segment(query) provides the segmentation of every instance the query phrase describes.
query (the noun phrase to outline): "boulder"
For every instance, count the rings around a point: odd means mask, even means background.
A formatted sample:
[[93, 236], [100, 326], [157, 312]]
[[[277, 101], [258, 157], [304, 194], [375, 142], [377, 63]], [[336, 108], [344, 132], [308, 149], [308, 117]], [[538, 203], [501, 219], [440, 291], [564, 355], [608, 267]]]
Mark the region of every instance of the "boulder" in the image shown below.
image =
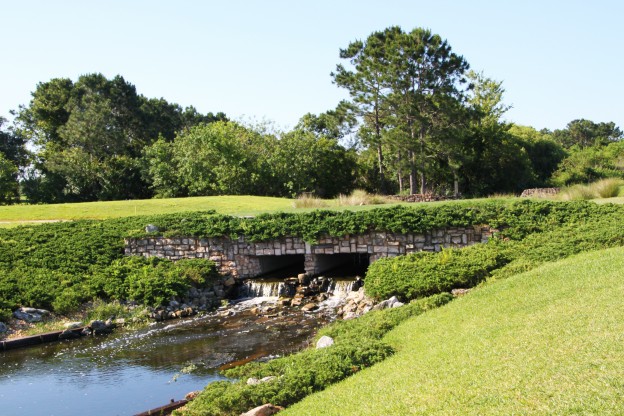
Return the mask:
[[332, 346], [334, 343], [334, 339], [328, 336], [323, 336], [317, 341], [316, 345], [316, 349], [326, 348], [327, 347]]
[[270, 416], [275, 414], [284, 409], [283, 407], [277, 406], [270, 404], [264, 404], [248, 411], [248, 412], [243, 413], [239, 416]]
[[148, 233], [155, 233], [159, 232], [159, 228], [156, 226], [152, 224], [148, 224], [145, 228], [145, 232]]
[[274, 376], [268, 376], [261, 379], [259, 379], [252, 377], [247, 379], [246, 384], [249, 385], [255, 385], [272, 381], [273, 380], [277, 378]]
[[4, 333], [8, 331], [8, 329], [7, 325], [2, 322], [0, 322], [0, 333]]
[[98, 335], [107, 334], [111, 332], [113, 328], [112, 324], [112, 320], [110, 320], [106, 322], [99, 320], [92, 320], [88, 326], [91, 330], [93, 334]]
[[299, 282], [300, 285], [303, 285], [307, 284], [308, 280], [308, 275], [305, 273], [301, 273], [303, 274], [298, 274], [297, 278]]
[[58, 335], [60, 340], [71, 339], [77, 338], [81, 336], [81, 333], [76, 332], [71, 329], [66, 329]]
[[400, 302], [396, 296], [392, 297], [383, 301], [376, 305], [371, 309], [376, 310], [380, 310], [388, 308], [392, 308], [394, 304], [398, 303], [401, 304], [397, 306], [401, 306], [404, 305]]
[[23, 307], [19, 309], [19, 310], [25, 313], [31, 314], [35, 314], [43, 316], [47, 316], [51, 314], [48, 310], [35, 308], [27, 307]]
[[76, 322], [68, 322], [63, 325], [65, 329], [73, 329], [78, 328], [82, 326], [82, 322], [78, 322], [78, 321]]
[[225, 287], [230, 287], [235, 285], [236, 284], [236, 280], [232, 277], [230, 275], [230, 277], [226, 279], [223, 283]]
[[318, 309], [318, 305], [314, 303], [308, 303], [301, 308], [302, 311], [306, 312], [310, 312], [314, 310]]
[[190, 392], [185, 395], [185, 400], [189, 400], [188, 401], [195, 399], [201, 392], [199, 389], [198, 391], [194, 391]]
[[451, 294], [455, 297], [459, 297], [464, 295], [468, 293], [471, 289], [456, 288], [451, 290]]
[[28, 309], [32, 310], [34, 308], [21, 308], [13, 312], [13, 315], [16, 319], [25, 321], [29, 323], [40, 322], [42, 319], [42, 314], [25, 312], [23, 309]]

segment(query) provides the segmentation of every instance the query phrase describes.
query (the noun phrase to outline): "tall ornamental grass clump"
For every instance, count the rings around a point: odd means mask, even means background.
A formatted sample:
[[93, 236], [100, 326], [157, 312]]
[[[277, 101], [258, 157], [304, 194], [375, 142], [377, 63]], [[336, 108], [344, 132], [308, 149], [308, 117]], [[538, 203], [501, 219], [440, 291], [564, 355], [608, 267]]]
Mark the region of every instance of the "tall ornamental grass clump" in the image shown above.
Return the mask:
[[624, 180], [617, 178], [608, 178], [586, 185], [579, 184], [564, 189], [560, 192], [559, 197], [561, 200], [568, 201], [589, 200], [599, 198], [612, 198], [620, 196], [624, 191]]

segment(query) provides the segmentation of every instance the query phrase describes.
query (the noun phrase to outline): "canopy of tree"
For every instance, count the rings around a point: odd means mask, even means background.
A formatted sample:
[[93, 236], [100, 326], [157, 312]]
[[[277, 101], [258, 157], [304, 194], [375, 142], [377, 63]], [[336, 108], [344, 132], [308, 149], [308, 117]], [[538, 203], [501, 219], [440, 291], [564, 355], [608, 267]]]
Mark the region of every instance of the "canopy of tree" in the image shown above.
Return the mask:
[[291, 197], [307, 191], [326, 198], [358, 188], [385, 194], [426, 192], [475, 196], [518, 191], [529, 187], [573, 184], [608, 177], [624, 177], [624, 133], [612, 122], [595, 122], [583, 119], [572, 120], [564, 129], [549, 131], [514, 125], [502, 119], [509, 107], [503, 103], [503, 84], [471, 70], [466, 59], [454, 52], [446, 40], [421, 27], [408, 32], [397, 26], [372, 33], [364, 40], [355, 40], [339, 51], [341, 61], [331, 75], [333, 83], [349, 92], [349, 98], [323, 114], [305, 114], [291, 132], [271, 132], [264, 126], [248, 126], [228, 120], [224, 113], [201, 114], [195, 109], [138, 94], [134, 86], [119, 75], [109, 80], [101, 74], [86, 74], [75, 80], [57, 78], [37, 84], [29, 104], [12, 113], [16, 116], [10, 126], [0, 117], [0, 203], [82, 201], [229, 194], [247, 194]]

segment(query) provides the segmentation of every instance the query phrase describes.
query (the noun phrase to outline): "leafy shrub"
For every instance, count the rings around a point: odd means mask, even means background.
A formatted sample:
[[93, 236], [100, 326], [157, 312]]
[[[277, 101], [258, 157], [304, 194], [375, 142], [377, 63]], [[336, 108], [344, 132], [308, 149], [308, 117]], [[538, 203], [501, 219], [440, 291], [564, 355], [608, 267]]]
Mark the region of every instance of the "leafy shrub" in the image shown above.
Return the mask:
[[419, 315], [427, 311], [444, 305], [452, 300], [453, 296], [448, 293], [442, 293], [421, 299], [415, 300], [410, 303], [399, 308], [392, 308], [368, 313], [356, 319], [350, 320], [336, 321], [322, 328], [317, 335], [317, 339], [323, 336], [328, 336], [333, 338], [337, 342], [342, 340], [359, 339], [382, 339], [385, 334], [402, 322], [411, 317]]
[[378, 341], [368, 340], [361, 341], [317, 350], [308, 350], [286, 357], [277, 359], [262, 365], [246, 365], [226, 372], [227, 375], [237, 377], [255, 377], [276, 376], [272, 381], [255, 385], [247, 385], [245, 378], [235, 383], [223, 382], [212, 383], [194, 400], [186, 408], [183, 414], [192, 415], [238, 415], [254, 407], [267, 403], [283, 406], [291, 405], [312, 393], [323, 389], [334, 383], [339, 381], [360, 370], [383, 360], [392, 353], [391, 347]]
[[472, 287], [486, 278], [492, 270], [496, 269], [509, 261], [505, 251], [501, 247], [503, 243], [493, 240], [489, 243], [461, 249], [446, 249], [439, 253], [420, 252], [404, 256], [379, 260], [370, 265], [365, 278], [367, 294], [378, 299], [385, 299], [395, 295], [403, 300], [408, 300], [448, 291], [455, 288], [460, 288]]
[[185, 292], [192, 285], [199, 286], [218, 276], [214, 262], [202, 259], [195, 259], [181, 260], [176, 263], [168, 260], [159, 258], [131, 257], [125, 257], [115, 261], [108, 267], [97, 270], [91, 278], [90, 283], [95, 295], [106, 299], [119, 300], [133, 300], [145, 305], [158, 306], [173, 296], [177, 296]]

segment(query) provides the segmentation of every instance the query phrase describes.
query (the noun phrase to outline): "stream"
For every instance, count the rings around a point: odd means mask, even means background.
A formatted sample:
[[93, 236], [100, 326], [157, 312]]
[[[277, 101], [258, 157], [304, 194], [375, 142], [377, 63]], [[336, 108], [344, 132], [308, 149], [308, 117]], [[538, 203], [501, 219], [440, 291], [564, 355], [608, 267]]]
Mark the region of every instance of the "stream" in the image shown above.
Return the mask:
[[[171, 400], [181, 400], [189, 392], [202, 389], [205, 385], [218, 380], [228, 380], [218, 373], [221, 367], [235, 365], [256, 359], [282, 355], [305, 347], [318, 328], [332, 320], [335, 303], [348, 292], [347, 284], [335, 288], [335, 294], [316, 313], [304, 313], [298, 308], [275, 306], [281, 285], [269, 281], [265, 285], [253, 284], [249, 288], [255, 297], [240, 301], [227, 309], [199, 317], [161, 322], [140, 330], [126, 331], [119, 329], [107, 336], [90, 337], [15, 350], [0, 352], [0, 414], [8, 416], [47, 415], [52, 416], [97, 415], [131, 415], [167, 404]], [[258, 309], [266, 310], [264, 316], [251, 313]]]

